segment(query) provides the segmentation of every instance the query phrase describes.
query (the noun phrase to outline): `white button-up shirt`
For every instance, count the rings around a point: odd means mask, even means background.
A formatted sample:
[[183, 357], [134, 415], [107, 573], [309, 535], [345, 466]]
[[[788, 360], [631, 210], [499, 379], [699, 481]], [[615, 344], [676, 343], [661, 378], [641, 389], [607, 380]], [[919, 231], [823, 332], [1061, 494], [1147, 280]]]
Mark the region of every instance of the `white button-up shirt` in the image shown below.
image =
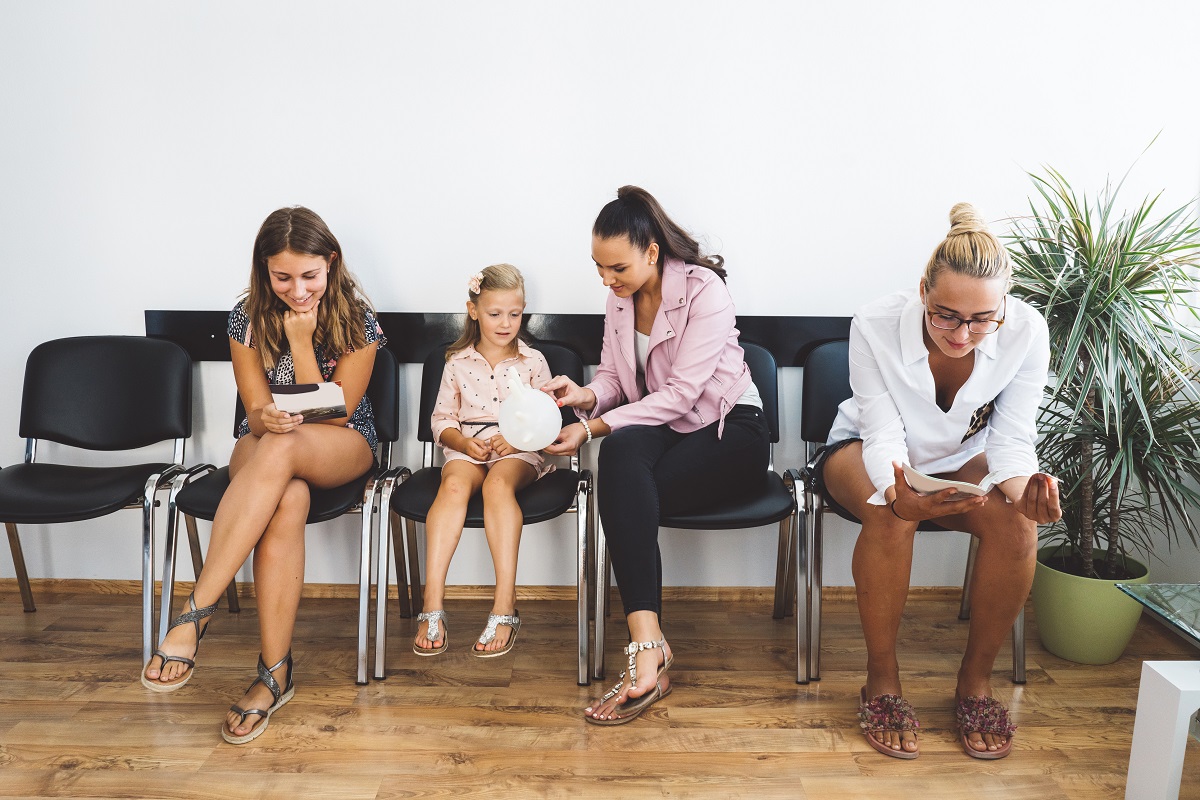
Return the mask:
[[841, 404], [827, 442], [862, 438], [865, 467], [877, 491], [868, 502], [883, 506], [885, 490], [895, 483], [892, 461], [906, 463], [927, 475], [957, 471], [979, 453], [986, 453], [990, 484], [1038, 472], [1036, 418], [1048, 377], [1049, 345], [1046, 321], [1030, 305], [1010, 296], [1007, 300], [1005, 324], [978, 344], [971, 376], [958, 392], [949, 411], [944, 411], [936, 404], [936, 392], [923, 335], [925, 309], [916, 290], [895, 293], [864, 306], [853, 318], [849, 342], [852, 397]]

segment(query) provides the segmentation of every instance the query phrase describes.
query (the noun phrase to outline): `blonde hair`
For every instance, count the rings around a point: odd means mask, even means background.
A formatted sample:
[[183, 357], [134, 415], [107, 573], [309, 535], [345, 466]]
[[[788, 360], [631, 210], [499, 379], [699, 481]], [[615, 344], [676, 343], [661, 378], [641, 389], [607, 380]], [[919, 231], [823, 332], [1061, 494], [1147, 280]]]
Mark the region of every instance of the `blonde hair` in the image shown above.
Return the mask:
[[996, 236], [992, 234], [976, 208], [968, 202], [954, 204], [949, 216], [951, 227], [945, 239], [936, 247], [927, 264], [921, 281], [926, 290], [932, 289], [941, 271], [949, 270], [958, 274], [978, 278], [1003, 278], [1006, 284], [1011, 281], [1012, 267], [1007, 251]]
[[[478, 303], [480, 296], [487, 291], [520, 290], [523, 299], [525, 294], [524, 280], [520, 270], [511, 264], [501, 263], [486, 267], [481, 271], [478, 291], [473, 291], [468, 286], [468, 299], [473, 303]], [[456, 353], [470, 346], [477, 346], [481, 338], [481, 331], [478, 321], [468, 315], [463, 332], [455, 342], [446, 348], [446, 357], [447, 361]]]

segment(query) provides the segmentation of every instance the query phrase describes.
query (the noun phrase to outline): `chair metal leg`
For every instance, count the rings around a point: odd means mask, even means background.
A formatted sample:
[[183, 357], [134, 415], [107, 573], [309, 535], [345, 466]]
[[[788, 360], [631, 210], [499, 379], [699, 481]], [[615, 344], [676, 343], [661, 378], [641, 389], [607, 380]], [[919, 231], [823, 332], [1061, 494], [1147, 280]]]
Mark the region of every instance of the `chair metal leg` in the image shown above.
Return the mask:
[[[367, 671], [370, 605], [372, 537], [376, 506], [376, 497], [382, 483], [375, 474], [367, 479], [361, 503], [359, 586], [356, 655], [356, 685], [364, 685], [368, 683]], [[380, 558], [383, 563], [387, 563], [387, 558]], [[386, 586], [386, 566], [385, 568], [385, 588]]]
[[808, 677], [810, 681], [819, 681], [821, 672], [821, 641], [823, 606], [823, 532], [824, 506], [823, 499], [814, 492], [808, 521], [809, 531], [807, 542], [811, 588], [808, 655], [809, 659]]
[[[399, 525], [393, 528], [393, 522], [399, 520], [391, 511], [391, 498], [398, 480], [397, 476], [389, 476], [382, 484], [379, 508], [379, 542], [377, 554], [375, 656], [375, 662], [373, 676], [376, 680], [384, 680], [386, 676], [386, 657], [387, 631], [386, 624], [389, 577], [388, 573], [391, 561], [390, 552], [393, 546], [393, 536], [397, 534], [403, 535]], [[407, 587], [405, 573], [397, 571], [398, 589], [403, 603]], [[395, 546], [398, 551], [402, 550], [402, 544], [398, 542]], [[404, 470], [402, 474], [407, 477], [408, 471]], [[399, 552], [397, 558], [403, 558]]]
[[413, 608], [413, 594], [411, 574], [409, 565], [408, 548], [407, 526], [404, 520], [397, 515], [389, 514], [389, 527], [391, 534], [391, 548], [394, 555], [401, 611], [401, 616], [405, 618], [412, 618], [420, 609]]
[[5, 522], [6, 528], [16, 576], [22, 599], [24, 611], [29, 612], [36, 611], [32, 590], [27, 572], [16, 524]]
[[592, 651], [592, 677], [601, 680], [604, 676], [604, 654], [605, 632], [609, 592], [608, 570], [609, 572], [607, 547], [602, 523], [597, 520], [595, 539], [595, 571], [594, 575], [595, 597], [595, 610], [594, 637]]
[[1025, 609], [1023, 605], [1014, 623], [1012, 632], [1013, 668], [1013, 684], [1026, 684], [1025, 637]]
[[791, 582], [796, 578], [790, 566], [793, 560], [791, 556], [794, 545], [790, 536], [795, 512], [779, 522], [776, 574], [773, 611], [772, 615], [774, 619], [783, 619], [789, 611], [786, 607], [787, 599], [790, 594]]
[[[812, 587], [810, 565], [808, 527], [808, 513], [806, 508], [800, 506], [794, 518], [795, 544], [793, 551], [793, 569], [796, 585], [795, 591], [797, 596], [795, 603], [796, 625], [796, 683], [807, 684], [809, 680], [809, 660]], [[804, 580], [805, 590], [801, 602], [799, 591], [800, 575]]]
[[415, 520], [405, 518], [405, 535], [408, 552], [408, 564], [413, 610], [423, 608], [423, 591], [416, 533], [417, 529]]
[[576, 512], [577, 534], [577, 662], [578, 671], [577, 682], [581, 687], [589, 684], [589, 610], [590, 606], [589, 591], [590, 584], [587, 573], [589, 549], [591, 507], [591, 474], [586, 472], [581, 477], [577, 487], [575, 508]]
[[157, 489], [164, 474], [156, 474], [147, 479], [144, 489], [142, 507], [143, 514], [142, 537], [142, 665], [148, 662], [156, 643], [154, 637], [154, 572], [153, 555], [154, 539], [154, 513]]
[[970, 539], [970, 545], [965, 569], [962, 594], [960, 603], [959, 620], [970, 620], [971, 608], [971, 587], [979, 543], [979, 539], [972, 535]]
[[176, 563], [179, 513], [176, 503], [177, 495], [186, 483], [187, 474], [181, 474], [172, 482], [169, 494], [167, 516], [167, 527], [164, 544], [164, 560], [162, 574], [160, 607], [158, 633], [156, 643], [161, 643], [165, 637], [169, 623], [173, 618], [173, 599]]

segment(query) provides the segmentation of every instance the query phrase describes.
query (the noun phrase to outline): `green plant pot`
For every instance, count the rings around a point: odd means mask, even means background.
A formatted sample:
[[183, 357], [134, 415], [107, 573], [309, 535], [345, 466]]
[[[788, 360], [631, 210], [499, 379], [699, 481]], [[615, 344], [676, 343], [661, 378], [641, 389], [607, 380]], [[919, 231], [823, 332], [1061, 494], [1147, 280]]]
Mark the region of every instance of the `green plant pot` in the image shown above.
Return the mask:
[[[1117, 583], [1145, 583], [1149, 581], [1148, 569], [1139, 562], [1127, 558], [1126, 563], [1138, 577], [1120, 581], [1085, 578], [1062, 572], [1045, 565], [1044, 559], [1059, 552], [1059, 548], [1054, 546], [1039, 549], [1032, 592], [1034, 612], [1041, 641], [1045, 649], [1057, 656], [1078, 663], [1097, 665], [1112, 663], [1121, 656], [1133, 634], [1144, 607], [1115, 587]], [[1095, 556], [1102, 559], [1104, 552], [1096, 550]]]

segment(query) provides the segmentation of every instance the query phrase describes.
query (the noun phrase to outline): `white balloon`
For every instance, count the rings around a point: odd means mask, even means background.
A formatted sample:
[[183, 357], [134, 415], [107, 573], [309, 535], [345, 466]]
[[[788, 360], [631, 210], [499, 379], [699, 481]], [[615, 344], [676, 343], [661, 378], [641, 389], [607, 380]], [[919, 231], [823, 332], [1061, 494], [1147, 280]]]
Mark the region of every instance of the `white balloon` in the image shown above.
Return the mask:
[[562, 418], [558, 406], [549, 395], [522, 382], [516, 368], [509, 366], [508, 371], [508, 396], [501, 402], [498, 417], [499, 432], [510, 445], [522, 451], [538, 451], [549, 445], [557, 438], [562, 426]]

